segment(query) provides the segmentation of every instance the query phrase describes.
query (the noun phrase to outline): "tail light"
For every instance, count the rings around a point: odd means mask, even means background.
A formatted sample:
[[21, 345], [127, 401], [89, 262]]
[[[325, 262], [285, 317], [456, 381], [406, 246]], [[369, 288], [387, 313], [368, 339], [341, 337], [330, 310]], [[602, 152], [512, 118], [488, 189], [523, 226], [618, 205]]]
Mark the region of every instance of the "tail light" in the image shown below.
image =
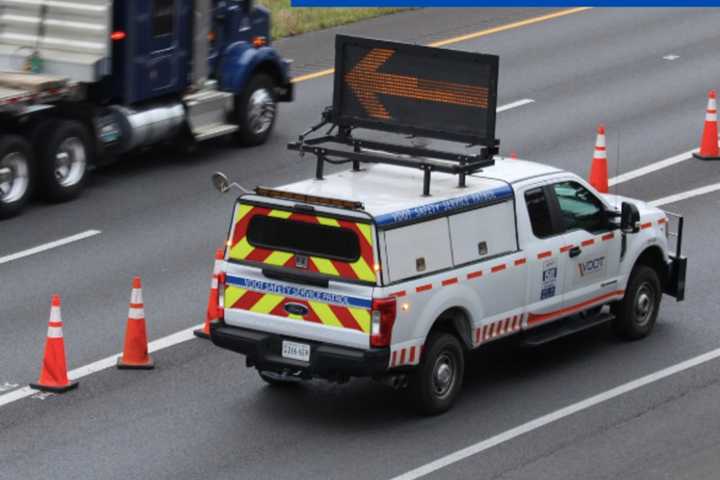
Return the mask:
[[263, 36], [256, 36], [252, 38], [252, 44], [254, 48], [259, 48], [268, 45], [268, 42], [267, 37]]
[[397, 309], [395, 297], [373, 299], [372, 305], [371, 322], [371, 330], [370, 345], [373, 347], [386, 347], [390, 345], [391, 341], [393, 327], [395, 322]]
[[110, 36], [112, 41], [120, 41], [125, 40], [127, 36], [125, 32], [123, 31], [113, 31]]
[[219, 318], [224, 320], [224, 296], [226, 277], [226, 273], [222, 272], [218, 274], [218, 302], [217, 313]]

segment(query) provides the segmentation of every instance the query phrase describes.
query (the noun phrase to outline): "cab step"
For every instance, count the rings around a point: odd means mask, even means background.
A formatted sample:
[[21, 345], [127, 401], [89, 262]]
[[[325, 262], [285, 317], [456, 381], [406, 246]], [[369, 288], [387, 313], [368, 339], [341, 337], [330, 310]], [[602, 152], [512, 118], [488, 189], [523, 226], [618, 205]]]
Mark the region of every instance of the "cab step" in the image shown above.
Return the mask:
[[233, 108], [233, 94], [217, 90], [216, 82], [208, 82], [203, 89], [184, 96], [183, 100], [188, 112], [188, 119], [193, 136], [196, 141], [202, 141], [236, 132], [240, 127], [229, 122]]
[[613, 320], [616, 317], [610, 313], [601, 312], [597, 315], [592, 317], [585, 317], [578, 315], [543, 326], [531, 330], [526, 333], [522, 342], [525, 346], [536, 347], [579, 332], [585, 330], [595, 327]]

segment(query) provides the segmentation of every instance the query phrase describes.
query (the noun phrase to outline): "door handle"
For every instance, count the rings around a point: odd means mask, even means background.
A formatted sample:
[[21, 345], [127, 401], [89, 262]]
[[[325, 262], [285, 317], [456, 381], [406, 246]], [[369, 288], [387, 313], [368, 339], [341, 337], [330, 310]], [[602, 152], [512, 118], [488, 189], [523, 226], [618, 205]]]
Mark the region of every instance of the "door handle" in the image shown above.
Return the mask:
[[572, 258], [579, 256], [582, 252], [582, 250], [580, 247], [576, 246], [569, 250], [569, 256]]

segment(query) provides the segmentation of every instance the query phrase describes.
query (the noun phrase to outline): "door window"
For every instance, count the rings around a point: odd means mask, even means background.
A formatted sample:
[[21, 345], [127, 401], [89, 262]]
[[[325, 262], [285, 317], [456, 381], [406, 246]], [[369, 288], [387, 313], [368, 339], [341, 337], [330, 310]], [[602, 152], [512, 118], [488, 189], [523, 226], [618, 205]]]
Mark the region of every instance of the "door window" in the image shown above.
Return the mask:
[[158, 37], [172, 34], [174, 30], [174, 20], [175, 0], [154, 0], [152, 14], [152, 20], [153, 36]]
[[593, 233], [607, 229], [607, 219], [604, 212], [604, 207], [601, 201], [587, 189], [578, 183], [569, 181], [555, 184], [553, 187], [566, 231], [581, 229]]
[[550, 208], [544, 188], [540, 187], [529, 190], [525, 193], [525, 199], [534, 235], [539, 238], [546, 238], [560, 233], [553, 224]]

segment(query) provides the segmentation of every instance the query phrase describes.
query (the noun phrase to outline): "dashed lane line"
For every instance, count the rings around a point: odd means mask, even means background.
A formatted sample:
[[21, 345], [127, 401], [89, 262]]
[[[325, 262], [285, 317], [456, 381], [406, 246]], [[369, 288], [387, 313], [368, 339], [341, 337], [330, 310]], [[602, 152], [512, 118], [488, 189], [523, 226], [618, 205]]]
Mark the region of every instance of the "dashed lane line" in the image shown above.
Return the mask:
[[714, 192], [720, 191], [720, 183], [713, 184], [686, 191], [649, 202], [650, 205], [658, 207], [668, 204], [675, 203], [680, 201]]
[[516, 108], [518, 108], [530, 104], [535, 103], [535, 100], [527, 98], [525, 98], [497, 107], [496, 112], [499, 113]]
[[102, 233], [100, 230], [88, 230], [77, 234], [40, 245], [26, 250], [0, 257], [0, 265], [16, 260], [40, 253], [56, 248], [72, 243], [98, 235]]

